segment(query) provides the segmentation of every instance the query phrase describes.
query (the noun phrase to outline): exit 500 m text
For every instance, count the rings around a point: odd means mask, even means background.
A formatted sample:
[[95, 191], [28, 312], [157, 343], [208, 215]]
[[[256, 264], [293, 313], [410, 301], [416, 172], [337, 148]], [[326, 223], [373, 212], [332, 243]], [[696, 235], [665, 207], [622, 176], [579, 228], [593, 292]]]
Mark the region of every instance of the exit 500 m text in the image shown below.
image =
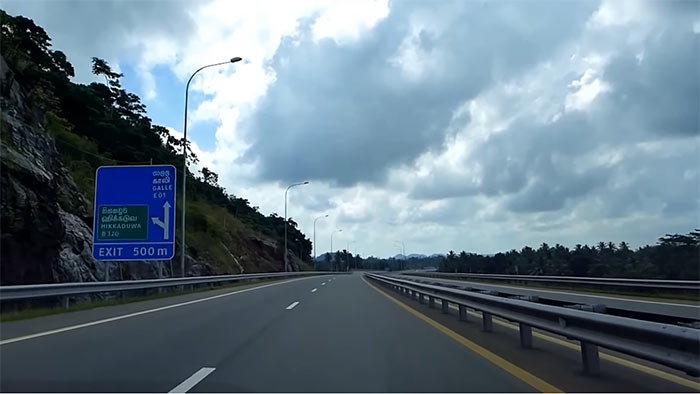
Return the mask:
[[[168, 256], [168, 248], [144, 247], [134, 247], [132, 252], [132, 256], [137, 257]], [[123, 254], [125, 247], [98, 247], [98, 255], [101, 257], [121, 257], [126, 255]]]

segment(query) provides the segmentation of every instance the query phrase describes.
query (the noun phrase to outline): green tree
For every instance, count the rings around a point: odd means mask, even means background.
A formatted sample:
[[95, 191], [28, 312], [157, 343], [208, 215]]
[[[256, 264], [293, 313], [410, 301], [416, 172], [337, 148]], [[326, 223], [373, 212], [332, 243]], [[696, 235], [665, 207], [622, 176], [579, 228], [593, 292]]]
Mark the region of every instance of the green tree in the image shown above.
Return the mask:
[[218, 175], [215, 173], [211, 171], [206, 167], [203, 167], [201, 171], [203, 178], [204, 182], [212, 186], [218, 186]]

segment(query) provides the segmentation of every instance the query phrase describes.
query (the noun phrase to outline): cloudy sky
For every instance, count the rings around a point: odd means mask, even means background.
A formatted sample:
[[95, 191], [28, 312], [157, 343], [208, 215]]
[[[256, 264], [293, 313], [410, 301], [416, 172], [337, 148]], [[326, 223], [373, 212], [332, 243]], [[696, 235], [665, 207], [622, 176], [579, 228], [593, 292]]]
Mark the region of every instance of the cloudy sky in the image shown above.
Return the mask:
[[570, 246], [604, 240], [627, 241], [636, 246], [653, 242], [664, 233], [688, 232], [700, 226], [700, 1], [483, 1], [479, 0], [389, 1], [74, 1], [4, 0], [1, 6], [11, 14], [29, 16], [48, 31], [56, 48], [64, 51], [76, 69], [76, 82], [91, 82], [90, 57], [102, 57], [125, 74], [124, 86], [142, 97], [154, 122], [181, 132], [185, 82], [197, 67], [239, 56], [245, 61], [203, 71], [192, 83], [188, 135], [195, 143], [201, 163], [220, 174], [220, 182], [230, 193], [247, 198], [264, 213], [283, 213], [285, 187], [294, 181], [311, 181], [290, 191], [290, 214], [311, 238], [314, 217], [330, 214], [317, 225], [318, 253], [328, 250], [332, 229], [344, 229], [333, 240], [343, 247], [354, 239], [358, 253], [385, 256], [399, 252], [393, 241], [403, 240], [407, 253], [428, 253], [465, 250], [488, 253], [547, 242]]

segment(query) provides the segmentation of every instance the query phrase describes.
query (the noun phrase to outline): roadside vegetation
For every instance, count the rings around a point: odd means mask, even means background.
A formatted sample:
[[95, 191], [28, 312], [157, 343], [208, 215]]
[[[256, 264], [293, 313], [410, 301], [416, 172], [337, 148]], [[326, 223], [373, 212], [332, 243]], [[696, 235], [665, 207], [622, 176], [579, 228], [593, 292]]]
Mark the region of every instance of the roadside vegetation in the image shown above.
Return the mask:
[[633, 250], [624, 241], [617, 244], [610, 242], [600, 242], [595, 246], [577, 245], [572, 249], [558, 244], [552, 247], [543, 242], [537, 249], [529, 247], [488, 256], [463, 251], [458, 254], [453, 251], [449, 252], [439, 266], [440, 271], [449, 272], [500, 274], [548, 275], [653, 279], [690, 280], [700, 280], [700, 230], [696, 230], [686, 235], [672, 234], [659, 238], [655, 246], [646, 245]]

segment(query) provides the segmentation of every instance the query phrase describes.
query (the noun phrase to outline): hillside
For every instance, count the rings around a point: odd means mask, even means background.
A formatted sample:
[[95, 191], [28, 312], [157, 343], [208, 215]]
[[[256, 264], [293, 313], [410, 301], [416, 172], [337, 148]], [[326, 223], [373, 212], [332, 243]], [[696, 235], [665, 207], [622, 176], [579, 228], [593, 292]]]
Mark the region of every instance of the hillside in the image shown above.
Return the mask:
[[[72, 82], [73, 67], [61, 51], [52, 49], [50, 38], [44, 30], [29, 19], [19, 16], [13, 17], [0, 10], [2, 54], [0, 58], [0, 157], [1, 191], [0, 208], [2, 239], [0, 246], [1, 268], [0, 284], [17, 284], [104, 280], [107, 268], [111, 279], [158, 278], [158, 265], [146, 262], [111, 263], [107, 265], [91, 258], [94, 180], [96, 168], [109, 165], [173, 164], [181, 177], [183, 140], [170, 136], [166, 128], [153, 124], [138, 96], [122, 89], [120, 80], [124, 75], [115, 72], [101, 59], [93, 58], [93, 73], [106, 83], [77, 84]], [[265, 217], [246, 199], [230, 195], [218, 184], [218, 175], [204, 168], [200, 174], [188, 173], [186, 275], [195, 275], [274, 271], [282, 270], [284, 219], [274, 214]], [[311, 241], [289, 220], [289, 250], [311, 251]], [[307, 252], [301, 260], [290, 252], [290, 262], [294, 270], [308, 269], [311, 258]], [[180, 276], [179, 264], [165, 263], [162, 276]], [[180, 219], [178, 215], [175, 263], [180, 261]], [[196, 161], [196, 156], [188, 150], [188, 165]], [[181, 206], [181, 197], [178, 189], [177, 206]]]

